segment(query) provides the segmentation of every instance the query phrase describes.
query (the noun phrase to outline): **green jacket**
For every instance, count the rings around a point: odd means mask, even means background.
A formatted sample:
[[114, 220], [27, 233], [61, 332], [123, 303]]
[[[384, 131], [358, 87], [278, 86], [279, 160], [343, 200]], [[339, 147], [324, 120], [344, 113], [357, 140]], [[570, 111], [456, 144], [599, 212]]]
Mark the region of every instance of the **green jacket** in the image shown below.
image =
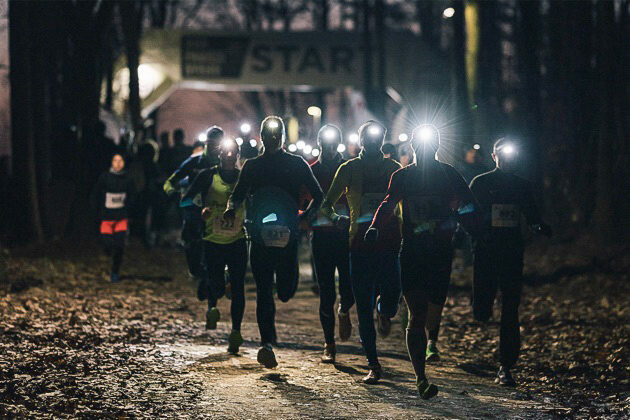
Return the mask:
[[379, 235], [379, 244], [367, 244], [363, 243], [363, 235], [369, 226], [376, 211], [385, 197], [391, 176], [396, 171], [401, 168], [400, 164], [393, 160], [382, 156], [368, 158], [362, 150], [359, 156], [346, 162], [339, 167], [321, 207], [321, 212], [332, 220], [336, 220], [339, 215], [334, 210], [335, 203], [345, 194], [347, 199], [350, 215], [350, 245], [352, 249], [384, 248], [388, 250], [398, 250], [400, 246], [402, 211], [400, 205], [397, 206], [395, 213], [398, 217], [392, 219], [393, 223], [382, 231]]

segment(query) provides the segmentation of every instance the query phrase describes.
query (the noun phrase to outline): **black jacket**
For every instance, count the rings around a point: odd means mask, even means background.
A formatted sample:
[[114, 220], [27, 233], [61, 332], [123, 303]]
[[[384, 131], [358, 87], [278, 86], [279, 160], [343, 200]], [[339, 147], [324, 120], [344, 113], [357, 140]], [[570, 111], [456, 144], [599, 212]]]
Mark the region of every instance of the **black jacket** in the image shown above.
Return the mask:
[[250, 198], [247, 208], [247, 217], [253, 224], [253, 238], [257, 239], [257, 231], [268, 215], [275, 214], [279, 221], [291, 230], [292, 239], [296, 239], [298, 230], [298, 210], [303, 187], [313, 196], [313, 202], [307, 212], [317, 211], [323, 200], [323, 193], [310, 167], [303, 158], [281, 150], [273, 154], [265, 154], [246, 161], [241, 171], [236, 185], [228, 203], [229, 208], [238, 208], [246, 199]]
[[492, 171], [479, 175], [472, 180], [470, 188], [481, 207], [483, 215], [484, 225], [488, 235], [488, 245], [514, 247], [521, 250], [523, 244], [521, 220], [523, 215], [528, 225], [538, 225], [543, 223], [535, 202], [530, 185], [528, 181], [513, 174], [502, 171], [497, 168]]
[[119, 220], [127, 218], [129, 209], [133, 203], [136, 194], [134, 184], [124, 171], [117, 173], [108, 171], [101, 174], [96, 184], [94, 198], [95, 196], [98, 215], [100, 220]]

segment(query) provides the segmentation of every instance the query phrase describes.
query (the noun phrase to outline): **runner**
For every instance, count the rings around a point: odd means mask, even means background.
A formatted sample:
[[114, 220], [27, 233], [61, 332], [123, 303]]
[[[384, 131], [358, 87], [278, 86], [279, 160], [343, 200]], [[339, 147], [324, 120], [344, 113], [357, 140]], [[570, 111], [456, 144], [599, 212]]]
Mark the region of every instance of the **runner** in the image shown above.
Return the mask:
[[451, 241], [459, 220], [470, 227], [476, 214], [474, 199], [464, 180], [452, 166], [437, 161], [436, 154], [440, 144], [439, 131], [432, 125], [423, 125], [412, 132], [412, 144], [416, 157], [415, 163], [393, 173], [385, 201], [381, 204], [365, 237], [368, 242], [376, 241], [383, 227], [391, 220], [396, 207], [402, 199], [403, 209], [403, 243], [400, 257], [401, 265], [401, 279], [403, 294], [409, 310], [409, 319], [406, 333], [407, 347], [417, 379], [417, 387], [421, 397], [428, 400], [439, 392], [436, 386], [428, 382], [425, 375], [425, 353], [427, 346], [425, 328], [437, 338], [437, 330], [442, 309], [448, 291], [453, 253]]
[[[356, 303], [359, 322], [359, 332], [368, 363], [369, 373], [363, 380], [366, 384], [375, 384], [380, 380], [382, 373], [381, 365], [378, 361], [374, 323], [375, 295], [380, 290], [380, 296], [376, 306], [378, 314], [378, 327], [381, 337], [387, 337], [391, 329], [391, 319], [397, 312], [400, 296], [400, 277], [399, 254], [401, 237], [399, 219], [391, 219], [384, 225], [381, 232], [382, 240], [375, 244], [365, 243], [363, 239], [376, 210], [384, 198], [390, 177], [401, 166], [396, 162], [384, 157], [381, 150], [387, 129], [375, 121], [368, 121], [359, 128], [359, 138], [362, 149], [358, 157], [350, 160], [340, 166], [332, 182], [322, 206], [322, 212], [339, 227], [349, 229], [350, 259], [350, 271], [352, 288]], [[345, 193], [350, 210], [350, 217], [338, 214], [333, 207]]]
[[126, 174], [124, 170], [125, 161], [121, 154], [113, 154], [110, 170], [101, 174], [95, 187], [95, 196], [98, 201], [98, 208], [100, 223], [100, 231], [106, 253], [112, 258], [110, 281], [115, 284], [120, 281], [119, 272], [123, 257], [124, 247], [128, 229], [128, 211], [135, 195], [135, 189], [132, 181]]
[[250, 262], [257, 289], [257, 303], [256, 314], [261, 337], [261, 347], [258, 352], [257, 361], [269, 369], [278, 366], [272, 346], [277, 342], [275, 323], [275, 304], [273, 296], [273, 284], [275, 275], [277, 293], [280, 300], [286, 302], [293, 297], [297, 289], [299, 275], [298, 256], [298, 216], [301, 188], [305, 187], [314, 199], [301, 217], [308, 219], [321, 203], [323, 195], [321, 189], [310, 168], [303, 158], [285, 152], [282, 147], [285, 139], [285, 128], [281, 117], [269, 116], [262, 121], [260, 134], [264, 147], [263, 154], [245, 162], [237, 183], [227, 205], [224, 218], [229, 221], [235, 220], [237, 212], [245, 200], [249, 199], [247, 206], [247, 230], [252, 239]]
[[[334, 306], [337, 295], [335, 287], [335, 269], [339, 275], [339, 287], [340, 303], [337, 313], [339, 320], [339, 338], [343, 341], [348, 340], [351, 335], [352, 327], [349, 312], [354, 303], [349, 268], [349, 238], [347, 229], [340, 229], [333, 225], [328, 218], [322, 215], [312, 222], [313, 235], [311, 245], [316, 275], [318, 281], [320, 293], [320, 301], [319, 314], [324, 333], [325, 341], [324, 353], [322, 359], [322, 363], [334, 363], [336, 355], [335, 334], [335, 321]], [[342, 135], [339, 128], [331, 124], [323, 126], [319, 131], [317, 140], [321, 153], [318, 160], [311, 165], [313, 173], [323, 190], [327, 192], [340, 165], [346, 162], [337, 150], [342, 141]], [[342, 199], [335, 207], [336, 213], [348, 216], [346, 199]]]
[[233, 139], [224, 139], [220, 145], [219, 166], [201, 171], [192, 184], [186, 195], [191, 197], [201, 193], [203, 206], [202, 217], [205, 221], [204, 247], [208, 276], [208, 310], [206, 314], [206, 329], [215, 330], [221, 315], [216, 307], [218, 299], [225, 295], [226, 287], [224, 272], [227, 265], [231, 284], [231, 308], [232, 330], [228, 339], [228, 352], [236, 355], [243, 341], [240, 331], [245, 305], [244, 288], [244, 280], [247, 264], [247, 246], [243, 226], [244, 207], [239, 208], [233, 221], [226, 221], [223, 217], [227, 202], [239, 175], [237, 164], [239, 157], [239, 146]]
[[[207, 287], [204, 280], [208, 277], [204, 270], [202, 237], [204, 225], [201, 215], [201, 198], [199, 194], [193, 197], [182, 194], [180, 205], [183, 219], [182, 240], [184, 244], [189, 273], [198, 283], [198, 296], [200, 300], [205, 300]], [[164, 191], [169, 195], [184, 191], [195, 178], [200, 171], [218, 165], [218, 147], [224, 136], [223, 130], [217, 126], [212, 126], [206, 132], [206, 139], [203, 151], [192, 155], [182, 163], [179, 167], [164, 183]]]
[[484, 213], [484, 224], [488, 232], [483, 241], [474, 244], [473, 312], [475, 319], [486, 322], [492, 315], [492, 310], [497, 290], [501, 290], [500, 342], [499, 347], [501, 365], [496, 380], [498, 384], [506, 386], [516, 386], [511, 370], [518, 358], [520, 347], [520, 330], [518, 308], [520, 301], [522, 285], [523, 253], [523, 240], [521, 230], [522, 216], [524, 216], [527, 224], [536, 231], [546, 236], [552, 236], [551, 228], [543, 222], [536, 206], [529, 182], [514, 174], [514, 167], [519, 154], [516, 145], [502, 137], [494, 145], [492, 157], [497, 167], [492, 171], [475, 177], [470, 186]]

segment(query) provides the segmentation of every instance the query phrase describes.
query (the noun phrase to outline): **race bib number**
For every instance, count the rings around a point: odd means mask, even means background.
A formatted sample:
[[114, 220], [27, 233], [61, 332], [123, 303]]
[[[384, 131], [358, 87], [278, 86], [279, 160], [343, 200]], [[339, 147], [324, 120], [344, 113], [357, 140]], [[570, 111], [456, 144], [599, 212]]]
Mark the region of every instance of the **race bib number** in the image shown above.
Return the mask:
[[371, 220], [371, 218], [376, 212], [386, 195], [385, 193], [367, 193], [362, 196], [360, 210], [361, 216], [369, 216]]
[[105, 207], [108, 209], [118, 209], [123, 208], [125, 203], [126, 193], [106, 193], [105, 200]]
[[491, 222], [493, 227], [518, 227], [520, 224], [520, 213], [518, 205], [506, 204], [492, 204], [491, 216], [492, 218]]
[[263, 226], [261, 229], [261, 235], [264, 243], [266, 247], [284, 248], [288, 245], [290, 238], [290, 230], [288, 227], [280, 225], [272, 225], [268, 226]]
[[232, 236], [236, 235], [241, 231], [243, 224], [243, 220], [238, 216], [231, 220], [227, 219], [224, 219], [222, 214], [217, 214], [213, 221], [212, 229], [214, 234], [225, 236]]

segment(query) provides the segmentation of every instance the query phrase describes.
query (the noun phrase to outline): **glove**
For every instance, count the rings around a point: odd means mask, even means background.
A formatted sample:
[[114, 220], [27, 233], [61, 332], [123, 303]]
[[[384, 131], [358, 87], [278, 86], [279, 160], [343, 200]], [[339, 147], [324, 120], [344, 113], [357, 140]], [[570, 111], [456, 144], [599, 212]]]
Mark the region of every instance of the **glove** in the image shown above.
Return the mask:
[[378, 229], [371, 227], [366, 231], [366, 232], [364, 236], [364, 241], [367, 242], [372, 242], [370, 243], [376, 242], [377, 239], [379, 234]]
[[173, 186], [170, 181], [166, 181], [163, 186], [163, 189], [165, 193], [169, 196], [173, 196], [172, 195], [176, 190]]
[[235, 209], [226, 209], [224, 213], [223, 214], [223, 219], [227, 220], [231, 220], [230, 221], [235, 219], [235, 213], [236, 213]]
[[350, 219], [348, 216], [338, 215], [334, 220], [335, 225], [338, 229], [343, 230], [347, 230], [349, 227], [350, 223]]
[[204, 207], [201, 212], [201, 216], [204, 221], [206, 221], [210, 218], [211, 212], [209, 208], [208, 207]]

